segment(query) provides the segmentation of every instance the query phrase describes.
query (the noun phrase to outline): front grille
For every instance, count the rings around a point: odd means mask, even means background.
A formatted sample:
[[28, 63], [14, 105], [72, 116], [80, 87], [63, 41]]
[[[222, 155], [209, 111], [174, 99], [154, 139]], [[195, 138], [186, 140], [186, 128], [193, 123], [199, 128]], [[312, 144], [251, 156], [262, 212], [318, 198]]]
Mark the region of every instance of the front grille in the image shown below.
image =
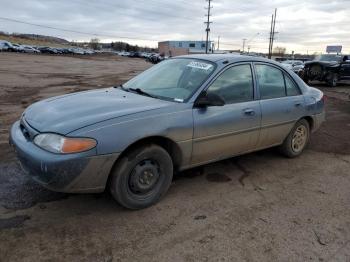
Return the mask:
[[22, 117], [20, 121], [20, 128], [23, 135], [26, 139], [30, 141], [33, 140], [34, 136], [38, 134], [38, 132], [29, 125], [23, 117]]
[[23, 124], [21, 122], [20, 127], [20, 128], [24, 136], [27, 140], [30, 140], [30, 133], [29, 132]]

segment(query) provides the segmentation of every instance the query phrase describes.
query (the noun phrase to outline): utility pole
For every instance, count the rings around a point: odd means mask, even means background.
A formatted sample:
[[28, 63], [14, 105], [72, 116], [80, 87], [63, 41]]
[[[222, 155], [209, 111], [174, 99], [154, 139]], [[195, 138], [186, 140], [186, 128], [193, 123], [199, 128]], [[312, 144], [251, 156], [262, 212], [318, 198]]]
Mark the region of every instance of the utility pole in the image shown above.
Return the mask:
[[274, 18], [273, 29], [272, 33], [271, 46], [271, 54], [272, 56], [273, 49], [273, 45], [275, 37], [275, 28], [276, 18], [277, 12], [277, 8], [275, 8]]
[[219, 50], [220, 38], [220, 36], [218, 36], [217, 46], [217, 50]]
[[275, 27], [277, 11], [277, 8], [275, 8], [275, 11], [273, 16], [272, 14], [271, 25], [270, 31], [269, 46], [269, 50], [268, 57], [270, 60], [272, 55], [273, 49], [273, 44], [275, 36]]
[[241, 40], [243, 40], [243, 47], [242, 50], [243, 48], [243, 52], [244, 54], [246, 40], [248, 39], [245, 38]]
[[203, 23], [207, 24], [206, 25], [206, 55], [208, 52], [209, 36], [210, 29], [210, 25], [212, 22], [210, 20], [210, 12], [212, 8], [211, 3], [212, 0], [206, 0], [208, 3], [207, 12], [206, 17], [207, 15], [207, 21]]

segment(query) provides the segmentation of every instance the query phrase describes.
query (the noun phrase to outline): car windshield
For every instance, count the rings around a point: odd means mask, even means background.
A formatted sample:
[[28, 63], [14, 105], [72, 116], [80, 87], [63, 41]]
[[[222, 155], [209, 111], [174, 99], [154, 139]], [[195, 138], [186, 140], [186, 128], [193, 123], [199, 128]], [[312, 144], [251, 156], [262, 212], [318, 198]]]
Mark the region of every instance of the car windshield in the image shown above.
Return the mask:
[[336, 55], [318, 55], [320, 56], [316, 56], [315, 59], [317, 61], [331, 61], [340, 62], [342, 58], [342, 56]]
[[184, 58], [178, 58], [176, 59], [170, 59], [162, 62], [157, 65], [152, 67], [134, 78], [133, 78], [123, 85], [124, 89], [137, 90], [142, 90], [143, 93], [148, 93], [149, 95], [172, 101], [183, 102], [190, 98], [195, 91], [204, 83], [215, 69], [215, 64], [208, 61]]

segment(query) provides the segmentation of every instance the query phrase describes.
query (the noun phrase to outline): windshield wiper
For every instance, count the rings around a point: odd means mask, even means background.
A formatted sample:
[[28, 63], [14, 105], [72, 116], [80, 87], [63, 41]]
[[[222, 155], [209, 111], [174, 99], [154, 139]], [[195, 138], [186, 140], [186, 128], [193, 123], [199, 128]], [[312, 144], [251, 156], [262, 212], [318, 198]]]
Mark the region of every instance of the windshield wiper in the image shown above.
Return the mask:
[[115, 88], [120, 88], [124, 91], [125, 91], [129, 92], [130, 91], [121, 84], [117, 86], [112, 86]]
[[147, 92], [142, 90], [143, 89], [137, 88], [128, 88], [128, 90], [135, 92], [139, 94], [154, 98], [156, 98], [158, 97]]

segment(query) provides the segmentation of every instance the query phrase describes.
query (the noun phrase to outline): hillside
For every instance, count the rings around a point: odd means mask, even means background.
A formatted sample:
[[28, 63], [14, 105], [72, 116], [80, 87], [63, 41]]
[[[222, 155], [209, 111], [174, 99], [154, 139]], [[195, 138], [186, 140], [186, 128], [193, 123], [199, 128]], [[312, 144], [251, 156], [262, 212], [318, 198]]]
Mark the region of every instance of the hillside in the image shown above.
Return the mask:
[[41, 46], [61, 47], [65, 47], [70, 44], [67, 40], [60, 38], [48, 36], [29, 34], [8, 34], [0, 32], [0, 40], [4, 40], [9, 41], [12, 43], [24, 44], [28, 45]]

